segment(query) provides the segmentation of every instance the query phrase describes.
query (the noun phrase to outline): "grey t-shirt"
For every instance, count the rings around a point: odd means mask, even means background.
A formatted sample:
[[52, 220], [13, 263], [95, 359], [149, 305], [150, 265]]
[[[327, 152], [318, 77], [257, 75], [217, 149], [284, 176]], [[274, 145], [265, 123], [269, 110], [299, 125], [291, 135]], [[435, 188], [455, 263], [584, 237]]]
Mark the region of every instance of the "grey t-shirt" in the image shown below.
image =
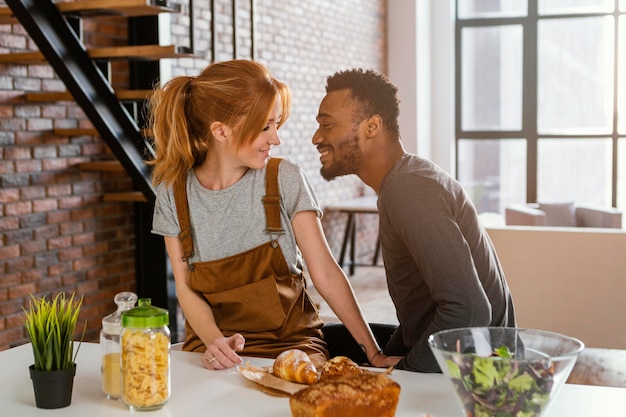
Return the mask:
[[428, 336], [440, 330], [462, 327], [479, 326], [515, 326], [515, 317], [512, 298], [494, 247], [484, 228], [480, 225], [475, 208], [459, 182], [431, 162], [415, 155], [406, 154], [396, 162], [383, 179], [378, 200], [381, 250], [383, 255], [390, 294], [396, 308], [400, 328], [388, 346], [403, 344], [408, 352], [397, 368], [426, 372], [438, 371], [438, 367], [427, 343]]
[[[187, 193], [193, 236], [194, 254], [191, 259], [192, 263], [216, 260], [241, 253], [270, 241], [270, 235], [266, 233], [266, 217], [262, 199], [265, 194], [266, 168], [261, 169], [249, 169], [241, 179], [230, 187], [220, 190], [209, 190], [202, 186], [191, 169], [187, 177]], [[297, 247], [291, 221], [297, 212], [311, 210], [316, 211], [318, 216], [323, 215], [317, 199], [309, 183], [300, 166], [285, 158], [279, 165], [278, 175], [281, 199], [280, 203], [282, 228], [286, 231], [279, 238], [279, 243], [290, 269], [292, 273], [300, 273], [302, 269], [302, 257]], [[158, 185], [153, 221], [152, 233], [164, 236], [178, 236], [180, 230], [172, 187], [167, 187], [163, 183]]]

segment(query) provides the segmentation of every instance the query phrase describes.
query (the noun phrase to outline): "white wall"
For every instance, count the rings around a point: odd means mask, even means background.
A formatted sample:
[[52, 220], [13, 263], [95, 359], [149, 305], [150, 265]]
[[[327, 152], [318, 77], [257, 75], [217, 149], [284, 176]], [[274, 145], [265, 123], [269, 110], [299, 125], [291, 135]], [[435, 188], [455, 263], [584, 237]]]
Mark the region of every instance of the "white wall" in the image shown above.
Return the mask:
[[513, 295], [517, 316], [518, 326], [554, 331], [579, 338], [589, 347], [615, 348], [626, 349], [626, 304], [624, 300], [626, 293], [626, 231], [616, 229], [560, 228], [511, 226], [504, 228], [491, 228], [488, 232], [494, 244]]
[[454, 175], [454, 50], [453, 0], [388, 0], [388, 76], [399, 89], [399, 97], [401, 101], [400, 126], [403, 142], [407, 151], [431, 159], [447, 171]]

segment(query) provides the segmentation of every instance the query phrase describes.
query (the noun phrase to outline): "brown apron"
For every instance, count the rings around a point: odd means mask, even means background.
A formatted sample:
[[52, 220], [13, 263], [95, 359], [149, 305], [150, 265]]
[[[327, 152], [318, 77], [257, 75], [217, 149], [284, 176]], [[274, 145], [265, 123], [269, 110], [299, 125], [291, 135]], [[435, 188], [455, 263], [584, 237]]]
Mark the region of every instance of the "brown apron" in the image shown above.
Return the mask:
[[[326, 345], [322, 338], [321, 328], [323, 324], [306, 290], [305, 276], [291, 273], [278, 243], [278, 236], [283, 233], [280, 216], [280, 198], [278, 182], [278, 168], [281, 158], [273, 158], [268, 161], [266, 175], [266, 195], [263, 199], [266, 215], [268, 242], [245, 252], [218, 260], [189, 264], [191, 289], [201, 293], [210, 305], [218, 327], [226, 337], [238, 332], [247, 339], [241, 355], [274, 358], [284, 350], [292, 348], [300, 349], [325, 361], [328, 356]], [[193, 253], [193, 247], [186, 191], [186, 178], [175, 183], [174, 194], [181, 231], [179, 237], [183, 245], [184, 259], [188, 262]], [[186, 323], [186, 338], [183, 350], [204, 352], [206, 348], [190, 326]]]

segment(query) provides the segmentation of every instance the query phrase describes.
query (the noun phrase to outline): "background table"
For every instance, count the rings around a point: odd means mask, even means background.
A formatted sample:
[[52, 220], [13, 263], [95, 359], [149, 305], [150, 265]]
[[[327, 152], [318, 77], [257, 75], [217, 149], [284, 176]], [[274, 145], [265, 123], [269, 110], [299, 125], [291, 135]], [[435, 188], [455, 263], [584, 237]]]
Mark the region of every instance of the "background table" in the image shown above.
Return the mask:
[[[332, 212], [347, 213], [347, 219], [338, 262], [343, 268], [347, 245], [350, 244], [350, 257], [349, 274], [353, 275], [357, 265], [356, 260], [356, 232], [357, 226], [356, 215], [361, 214], [374, 214], [378, 215], [377, 201], [378, 197], [376, 195], [372, 196], [366, 196], [354, 198], [326, 206], [324, 209], [325, 212]], [[377, 236], [375, 249], [371, 266], [377, 266], [380, 247], [380, 243]]]
[[[172, 383], [172, 393], [170, 401], [160, 410], [141, 413], [145, 417], [173, 417], [196, 416], [234, 417], [291, 417], [288, 398], [265, 395], [254, 383], [243, 379], [236, 370], [209, 371], [202, 367], [199, 354], [173, 351], [171, 371]], [[0, 352], [0, 363], [2, 367], [0, 374], [0, 412], [2, 416], [24, 416], [103, 417], [130, 416], [130, 412], [121, 402], [106, 400], [100, 390], [100, 345], [91, 343], [83, 343], [78, 356], [72, 403], [69, 407], [55, 410], [36, 409], [28, 368], [33, 362], [30, 344]], [[454, 399], [451, 387], [441, 374], [424, 374], [395, 370], [391, 377], [401, 384], [401, 395], [396, 417], [422, 417], [426, 414], [436, 417], [463, 417]], [[626, 389], [565, 384], [546, 417], [623, 417], [626, 413]], [[271, 364], [270, 360], [250, 358], [251, 365], [261, 366]]]

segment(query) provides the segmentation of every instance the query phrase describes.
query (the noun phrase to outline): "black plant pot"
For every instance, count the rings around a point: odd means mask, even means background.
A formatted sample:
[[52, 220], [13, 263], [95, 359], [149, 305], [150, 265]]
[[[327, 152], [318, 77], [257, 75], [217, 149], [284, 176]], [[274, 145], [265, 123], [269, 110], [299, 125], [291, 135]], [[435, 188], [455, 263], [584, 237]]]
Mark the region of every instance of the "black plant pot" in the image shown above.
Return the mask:
[[71, 368], [62, 370], [48, 371], [36, 370], [33, 364], [29, 367], [30, 375], [33, 384], [36, 406], [43, 409], [53, 409], [66, 407], [71, 404], [74, 377], [76, 372], [76, 364]]

